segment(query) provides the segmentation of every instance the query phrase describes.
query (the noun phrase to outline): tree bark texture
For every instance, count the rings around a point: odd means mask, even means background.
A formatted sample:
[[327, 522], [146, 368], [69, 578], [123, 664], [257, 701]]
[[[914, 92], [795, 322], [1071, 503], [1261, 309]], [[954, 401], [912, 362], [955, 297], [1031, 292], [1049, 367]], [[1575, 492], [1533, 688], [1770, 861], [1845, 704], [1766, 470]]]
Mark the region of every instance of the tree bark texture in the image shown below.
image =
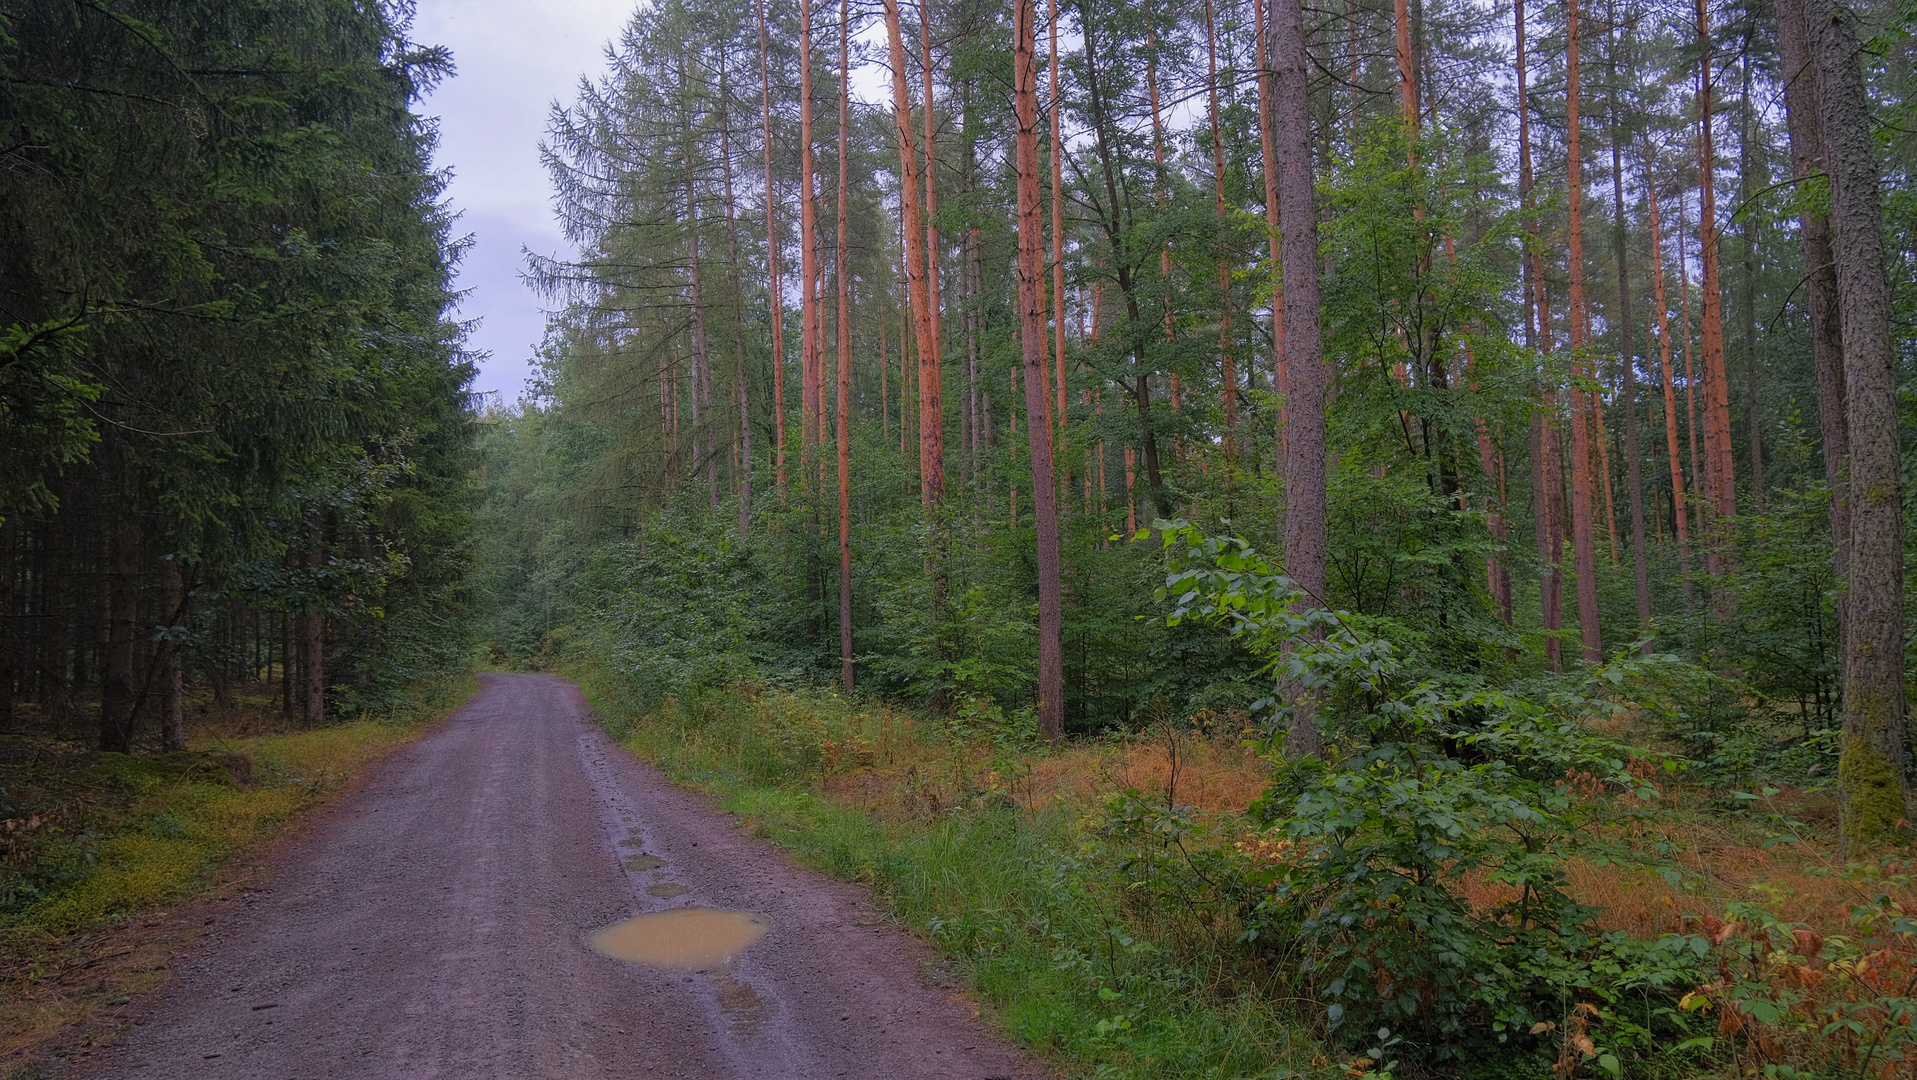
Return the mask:
[[1896, 371], [1877, 158], [1853, 12], [1832, 0], [1809, 0], [1808, 13], [1815, 42], [1827, 169], [1831, 181], [1833, 244], [1838, 282], [1849, 446], [1850, 558], [1843, 668], [1843, 731], [1840, 764], [1840, 820], [1847, 849], [1865, 848], [1908, 835], [1910, 814], [1906, 778], [1903, 630], [1903, 535]]
[[[1286, 571], [1305, 593], [1309, 604], [1322, 604], [1326, 589], [1326, 487], [1327, 437], [1325, 409], [1330, 373], [1323, 356], [1318, 267], [1319, 248], [1309, 107], [1309, 76], [1301, 0], [1271, 0], [1271, 57], [1275, 87], [1274, 131], [1281, 167], [1279, 184], [1287, 362], [1291, 400], [1285, 478], [1286, 500], [1284, 562]], [[1286, 749], [1294, 757], [1316, 757], [1324, 748], [1309, 701], [1297, 701]]]

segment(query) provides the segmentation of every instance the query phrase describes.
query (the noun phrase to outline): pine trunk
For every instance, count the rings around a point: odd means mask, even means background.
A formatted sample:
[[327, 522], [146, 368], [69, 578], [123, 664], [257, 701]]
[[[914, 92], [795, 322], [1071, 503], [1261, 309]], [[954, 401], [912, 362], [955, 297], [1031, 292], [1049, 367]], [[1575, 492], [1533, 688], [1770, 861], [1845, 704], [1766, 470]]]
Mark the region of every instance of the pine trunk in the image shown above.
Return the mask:
[[103, 658], [99, 748], [109, 752], [131, 753], [134, 734], [137, 693], [135, 663], [138, 641], [138, 590], [140, 539], [137, 526], [129, 519], [118, 524], [109, 540], [107, 566], [105, 654]]
[[300, 647], [302, 656], [301, 717], [305, 728], [318, 728], [324, 721], [325, 706], [324, 653], [325, 602], [324, 590], [320, 586], [318, 570], [325, 564], [324, 547], [315, 541], [306, 552], [307, 567], [314, 572], [312, 586], [314, 594], [309, 600], [309, 610], [300, 617]]
[[839, 575], [839, 611], [842, 690], [849, 696], [854, 688], [852, 608], [852, 566], [850, 532], [849, 418], [851, 349], [850, 330], [850, 275], [847, 234], [849, 171], [848, 133], [849, 123], [849, 0], [841, 0], [837, 210], [835, 266], [837, 313], [836, 457], [838, 488]]
[[811, 65], [812, 35], [811, 0], [801, 0], [799, 49], [800, 101], [800, 214], [802, 337], [802, 387], [800, 443], [801, 473], [804, 490], [816, 491], [822, 408], [822, 382], [819, 369], [822, 362], [822, 332], [818, 285], [820, 272], [817, 245], [813, 100], [813, 85]]
[[[1035, 0], [1016, 0], [1014, 12], [1014, 102], [1015, 106], [1018, 234], [1017, 274], [1025, 400], [1029, 417], [1037, 418], [1045, 411], [1045, 319], [1041, 296], [1042, 267], [1038, 169]], [[1038, 717], [1041, 729], [1053, 740], [1063, 735], [1062, 592], [1056, 497], [1050, 435], [1042, 423], [1026, 424], [1033, 475], [1039, 597]]]
[[[1697, 99], [1699, 116], [1698, 163], [1700, 206], [1698, 231], [1701, 273], [1701, 356], [1703, 372], [1705, 440], [1712, 526], [1709, 538], [1722, 566], [1731, 555], [1731, 524], [1737, 513], [1731, 439], [1715, 206], [1714, 169], [1715, 150], [1712, 132], [1711, 63], [1707, 0], [1697, 0], [1697, 35], [1700, 46]], [[1714, 604], [1720, 615], [1728, 612], [1729, 591], [1721, 586], [1714, 593]]]
[[1667, 293], [1662, 254], [1662, 241], [1656, 181], [1652, 173], [1649, 152], [1647, 147], [1645, 186], [1651, 234], [1651, 267], [1660, 353], [1667, 455], [1671, 477], [1674, 531], [1677, 538], [1682, 586], [1687, 608], [1692, 598], [1690, 539], [1681, 447], [1678, 431]]
[[758, 23], [762, 84], [763, 151], [765, 174], [765, 205], [767, 233], [768, 292], [771, 325], [772, 375], [774, 395], [774, 444], [773, 453], [780, 499], [784, 500], [787, 477], [787, 461], [786, 410], [784, 380], [783, 292], [780, 271], [780, 247], [778, 236], [774, 174], [767, 31], [763, 0], [755, 0]]
[[925, 273], [924, 224], [919, 202], [920, 182], [898, 0], [885, 0], [884, 8], [893, 77], [895, 121], [901, 165], [900, 198], [908, 306], [917, 347], [919, 373], [919, 455], [921, 499], [928, 511], [942, 500], [942, 426], [939, 416], [939, 371], [931, 329]]
[[176, 554], [165, 558], [162, 568], [161, 612], [169, 633], [159, 648], [161, 688], [161, 725], [163, 749], [170, 752], [186, 750], [183, 653], [179, 639], [185, 615], [186, 595], [180, 557]]
[[1911, 813], [1906, 786], [1903, 615], [1904, 568], [1897, 382], [1878, 170], [1867, 92], [1858, 61], [1859, 45], [1853, 12], [1831, 0], [1809, 0], [1809, 20], [1814, 36], [1828, 174], [1831, 181], [1833, 240], [1838, 282], [1849, 442], [1850, 559], [1843, 669], [1843, 731], [1840, 764], [1840, 821], [1846, 848], [1853, 850], [1907, 837]]

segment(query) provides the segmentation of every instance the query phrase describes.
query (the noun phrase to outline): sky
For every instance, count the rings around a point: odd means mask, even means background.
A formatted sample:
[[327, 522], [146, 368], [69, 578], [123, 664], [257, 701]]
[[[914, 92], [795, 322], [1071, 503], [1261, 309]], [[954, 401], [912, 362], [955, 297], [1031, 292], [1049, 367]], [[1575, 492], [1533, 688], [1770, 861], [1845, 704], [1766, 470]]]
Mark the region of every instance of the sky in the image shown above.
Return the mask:
[[496, 392], [491, 404], [510, 406], [517, 402], [545, 324], [544, 302], [519, 280], [526, 250], [548, 255], [569, 251], [551, 207], [550, 187], [537, 153], [551, 104], [572, 102], [581, 76], [603, 71], [605, 47], [627, 21], [635, 0], [420, 0], [411, 37], [420, 43], [445, 45], [452, 51], [457, 73], [425, 99], [418, 111], [441, 122], [436, 166], [452, 170], [448, 199], [460, 216], [454, 232], [472, 234], [474, 241], [459, 270], [457, 287], [465, 291], [457, 317], [477, 321], [468, 344], [484, 354], [473, 390]]

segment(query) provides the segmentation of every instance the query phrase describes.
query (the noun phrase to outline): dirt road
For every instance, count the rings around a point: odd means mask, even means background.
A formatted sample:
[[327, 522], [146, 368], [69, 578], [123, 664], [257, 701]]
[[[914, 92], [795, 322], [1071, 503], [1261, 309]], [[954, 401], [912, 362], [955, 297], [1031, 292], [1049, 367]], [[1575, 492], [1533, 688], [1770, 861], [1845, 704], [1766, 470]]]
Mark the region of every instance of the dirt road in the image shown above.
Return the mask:
[[[487, 675], [480, 694], [428, 736], [388, 761], [286, 855], [269, 888], [218, 924], [116, 1046], [97, 1052], [86, 1076], [233, 1078], [380, 1077], [757, 1077], [982, 1078], [1044, 1075], [1027, 1058], [986, 1032], [953, 990], [921, 980], [931, 955], [907, 933], [875, 922], [861, 891], [804, 870], [621, 750], [591, 722], [578, 690], [555, 677]], [[671, 974], [598, 954], [588, 943], [594, 931], [633, 915], [691, 907], [751, 912], [772, 928], [723, 971]]]

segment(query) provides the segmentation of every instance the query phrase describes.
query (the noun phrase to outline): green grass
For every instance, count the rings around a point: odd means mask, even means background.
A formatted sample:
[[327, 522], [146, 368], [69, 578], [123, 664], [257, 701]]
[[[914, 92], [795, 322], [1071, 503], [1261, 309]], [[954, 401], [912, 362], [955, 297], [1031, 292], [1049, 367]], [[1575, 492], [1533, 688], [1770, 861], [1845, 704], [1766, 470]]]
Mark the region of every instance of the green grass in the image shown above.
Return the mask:
[[[754, 832], [828, 875], [871, 885], [876, 900], [901, 923], [919, 929], [940, 946], [1007, 1034], [1074, 1073], [1101, 1077], [1218, 1078], [1346, 1075], [1288, 1010], [1280, 987], [1245, 966], [1241, 951], [1229, 947], [1234, 928], [1209, 925], [1201, 914], [1126, 888], [1117, 850], [1099, 835], [1100, 808], [1065, 803], [1034, 811], [1021, 809], [976, 778], [971, 798], [931, 812], [902, 816], [829, 798], [821, 788], [833, 748], [851, 743], [873, 748], [893, 805], [926, 768], [950, 768], [965, 755], [932, 727], [899, 728], [828, 695], [715, 695], [690, 704], [674, 701], [644, 714], [622, 703], [612, 686], [589, 676], [583, 682], [611, 732], [638, 756], [661, 767], [676, 783], [711, 796], [748, 819]], [[885, 770], [888, 756], [911, 760], [910, 768]]]
[[311, 731], [224, 738], [196, 738], [187, 752], [159, 755], [109, 754], [45, 738], [11, 737], [0, 762], [0, 840], [0, 998], [0, 1060], [42, 1041], [62, 1026], [84, 1020], [113, 988], [77, 995], [64, 991], [44, 992], [84, 950], [74, 944], [169, 905], [184, 902], [212, 885], [241, 858], [262, 848], [302, 810], [342, 790], [363, 767], [417, 737], [430, 721], [476, 689], [473, 679], [421, 688], [418, 706], [396, 721], [366, 719]]

